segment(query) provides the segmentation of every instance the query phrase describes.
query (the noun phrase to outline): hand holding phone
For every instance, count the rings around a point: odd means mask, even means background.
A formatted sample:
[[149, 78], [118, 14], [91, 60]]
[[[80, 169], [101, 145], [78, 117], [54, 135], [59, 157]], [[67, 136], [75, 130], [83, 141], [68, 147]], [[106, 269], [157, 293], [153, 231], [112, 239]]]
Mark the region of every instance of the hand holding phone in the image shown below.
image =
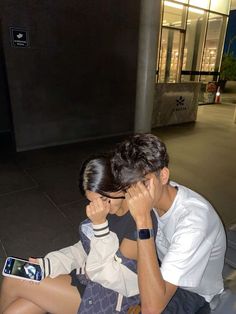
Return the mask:
[[6, 260], [2, 273], [5, 276], [32, 281], [36, 282], [40, 282], [42, 279], [42, 271], [40, 266], [36, 263], [32, 262], [32, 258], [30, 261], [13, 257], [8, 257]]

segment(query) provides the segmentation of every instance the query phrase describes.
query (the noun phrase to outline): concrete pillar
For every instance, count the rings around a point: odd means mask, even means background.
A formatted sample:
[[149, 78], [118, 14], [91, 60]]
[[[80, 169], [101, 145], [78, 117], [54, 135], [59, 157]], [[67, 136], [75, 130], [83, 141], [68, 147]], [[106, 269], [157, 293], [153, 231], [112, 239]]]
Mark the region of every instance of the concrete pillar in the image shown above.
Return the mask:
[[151, 128], [155, 83], [157, 52], [161, 19], [161, 0], [141, 0], [139, 34], [138, 63], [137, 83], [136, 94], [135, 124], [135, 132], [150, 132]]

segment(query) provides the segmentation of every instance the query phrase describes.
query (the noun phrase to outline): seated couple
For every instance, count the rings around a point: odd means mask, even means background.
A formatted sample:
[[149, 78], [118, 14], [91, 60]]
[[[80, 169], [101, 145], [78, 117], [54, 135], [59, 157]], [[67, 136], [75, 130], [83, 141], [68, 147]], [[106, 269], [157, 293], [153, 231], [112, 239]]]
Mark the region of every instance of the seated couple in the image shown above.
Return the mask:
[[141, 304], [141, 313], [189, 314], [196, 313], [201, 307], [207, 307], [212, 299], [223, 291], [222, 273], [226, 243], [224, 228], [216, 212], [209, 202], [201, 196], [188, 188], [169, 180], [168, 155], [164, 143], [152, 134], [137, 134], [117, 145], [111, 155], [98, 156], [85, 161], [80, 172], [80, 188], [90, 202], [86, 209], [87, 219], [81, 223], [79, 229], [80, 241], [74, 245], [47, 254], [44, 258], [30, 259], [40, 264], [44, 271], [44, 279], [38, 284], [33, 285], [28, 282], [4, 277], [0, 298], [1, 313], [34, 314], [48, 313], [61, 314], [89, 313], [100, 314], [127, 313], [132, 306]]

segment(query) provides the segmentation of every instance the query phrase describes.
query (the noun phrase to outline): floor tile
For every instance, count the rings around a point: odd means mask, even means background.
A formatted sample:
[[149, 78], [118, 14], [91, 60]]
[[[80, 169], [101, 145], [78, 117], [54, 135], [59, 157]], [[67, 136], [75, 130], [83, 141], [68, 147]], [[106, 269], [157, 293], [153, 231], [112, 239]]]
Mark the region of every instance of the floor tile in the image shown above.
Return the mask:
[[58, 249], [71, 244], [77, 241], [78, 237], [72, 225], [45, 197], [40, 191], [32, 190], [33, 191], [28, 191], [0, 197], [0, 209], [1, 213], [0, 228], [0, 237], [8, 255], [11, 255], [26, 258], [30, 256], [41, 256], [50, 251]]
[[0, 258], [2, 258], [6, 257], [6, 251], [4, 246], [3, 245], [2, 241], [0, 239]]
[[87, 199], [85, 198], [84, 198], [77, 202], [74, 202], [70, 204], [59, 207], [75, 227], [76, 228], [78, 228], [80, 222], [87, 218], [86, 215], [86, 206], [88, 203]]
[[82, 141], [77, 143], [70, 144], [57, 146], [18, 153], [16, 157], [17, 162], [25, 169], [38, 168], [46, 167], [57, 164], [78, 164], [78, 162], [88, 158], [89, 155], [106, 151], [111, 149], [114, 145], [116, 143], [122, 140], [125, 136], [115, 136], [117, 137], [106, 138], [86, 141]]
[[0, 286], [1, 284], [3, 279], [2, 272], [4, 266], [5, 260], [5, 258], [1, 257], [0, 258]]
[[68, 144], [68, 145], [59, 146], [29, 151], [21, 152], [17, 154], [16, 160], [19, 165], [25, 169], [38, 168], [48, 167], [54, 165], [76, 163], [78, 159], [80, 160], [84, 159], [87, 153], [86, 150], [84, 153], [83, 149], [78, 146], [73, 146]]
[[77, 166], [63, 165], [55, 165], [48, 167], [31, 169], [27, 170], [34, 179], [39, 183], [39, 187], [42, 191], [47, 193], [54, 202], [58, 205], [66, 204], [80, 199], [81, 195], [78, 186], [78, 182], [77, 184], [79, 170], [80, 166], [76, 167]]
[[10, 193], [16, 191], [35, 187], [36, 183], [32, 180], [30, 176], [27, 175], [15, 162], [11, 161], [2, 161], [1, 159], [0, 164], [0, 195], [7, 193]]

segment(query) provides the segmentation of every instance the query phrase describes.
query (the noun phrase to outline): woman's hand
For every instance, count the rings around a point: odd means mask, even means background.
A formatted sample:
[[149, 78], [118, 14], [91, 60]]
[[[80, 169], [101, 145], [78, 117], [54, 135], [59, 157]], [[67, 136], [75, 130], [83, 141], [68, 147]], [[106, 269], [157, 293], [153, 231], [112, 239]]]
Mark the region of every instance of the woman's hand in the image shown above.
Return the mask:
[[30, 257], [29, 258], [29, 262], [37, 264], [39, 264], [38, 259]]
[[107, 214], [109, 213], [110, 207], [110, 202], [108, 201], [102, 201], [102, 199], [101, 198], [97, 198], [86, 207], [86, 212], [87, 216], [91, 221], [94, 225], [104, 223], [106, 220]]

